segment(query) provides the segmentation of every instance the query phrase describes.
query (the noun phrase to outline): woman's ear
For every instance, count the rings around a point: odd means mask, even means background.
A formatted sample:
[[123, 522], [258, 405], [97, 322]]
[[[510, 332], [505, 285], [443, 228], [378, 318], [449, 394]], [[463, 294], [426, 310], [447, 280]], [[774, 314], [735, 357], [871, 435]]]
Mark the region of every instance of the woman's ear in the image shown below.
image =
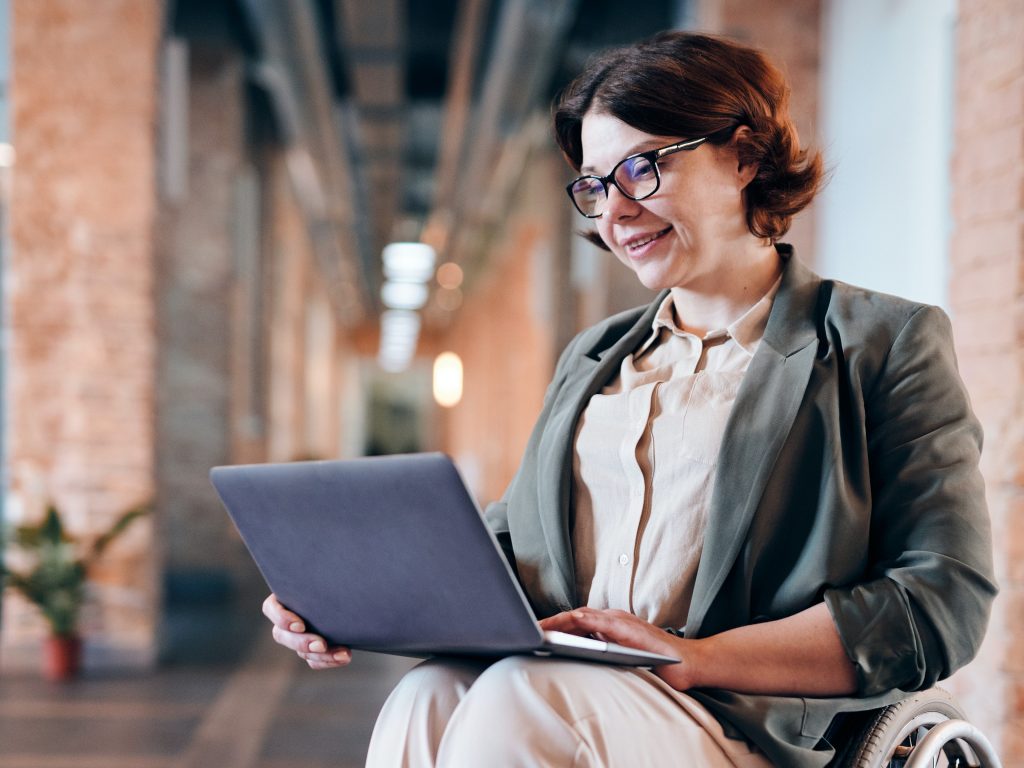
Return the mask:
[[741, 183], [744, 188], [755, 178], [758, 170], [758, 163], [752, 161], [747, 158], [749, 154], [749, 144], [752, 132], [749, 126], [741, 125], [735, 129], [729, 142], [729, 146], [735, 150], [737, 161], [737, 172]]

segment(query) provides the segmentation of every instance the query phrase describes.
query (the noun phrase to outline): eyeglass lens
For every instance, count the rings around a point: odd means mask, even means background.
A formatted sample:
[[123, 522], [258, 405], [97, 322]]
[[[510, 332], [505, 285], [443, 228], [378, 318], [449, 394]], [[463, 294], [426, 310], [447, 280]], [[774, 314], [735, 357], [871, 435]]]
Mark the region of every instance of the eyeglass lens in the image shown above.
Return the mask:
[[[634, 199], [641, 199], [654, 193], [658, 185], [658, 178], [654, 163], [647, 156], [634, 156], [621, 161], [613, 171], [613, 179], [615, 184], [623, 194]], [[594, 176], [587, 176], [579, 179], [571, 186], [572, 196], [579, 209], [587, 216], [597, 216], [603, 213], [608, 197], [607, 186], [601, 178]]]

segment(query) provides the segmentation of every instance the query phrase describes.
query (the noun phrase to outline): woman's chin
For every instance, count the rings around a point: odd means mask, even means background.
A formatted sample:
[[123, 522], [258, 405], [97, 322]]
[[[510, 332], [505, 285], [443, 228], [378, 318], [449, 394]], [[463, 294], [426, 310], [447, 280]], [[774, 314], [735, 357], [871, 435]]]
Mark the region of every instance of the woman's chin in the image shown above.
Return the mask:
[[634, 273], [639, 282], [646, 288], [652, 291], [660, 291], [676, 286], [679, 275], [680, 267], [679, 257], [674, 249], [664, 248], [657, 248], [650, 251], [637, 258], [626, 255], [620, 258]]
[[649, 269], [640, 268], [634, 269], [634, 273], [641, 284], [650, 291], [658, 292], [675, 286], [675, 282], [661, 270]]

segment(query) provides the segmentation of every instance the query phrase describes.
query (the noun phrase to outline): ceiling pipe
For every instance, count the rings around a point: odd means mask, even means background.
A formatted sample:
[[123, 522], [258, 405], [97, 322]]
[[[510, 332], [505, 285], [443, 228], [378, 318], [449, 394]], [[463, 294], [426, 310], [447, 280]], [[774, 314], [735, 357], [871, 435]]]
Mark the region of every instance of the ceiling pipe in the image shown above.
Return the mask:
[[[526, 159], [533, 145], [543, 141], [534, 130], [527, 130], [529, 114], [553, 74], [559, 52], [575, 16], [579, 0], [505, 0], [500, 10], [494, 54], [489, 61], [482, 85], [482, 99], [464, 155], [461, 191], [454, 202], [451, 230], [456, 235], [447, 242], [447, 258], [462, 265], [468, 287], [483, 270], [488, 256], [487, 250], [493, 232], [506, 214], [504, 207], [520, 181], [522, 167], [500, 179], [494, 171], [498, 166], [511, 167], [510, 158]], [[443, 313], [432, 313], [430, 318], [440, 320]]]
[[261, 57], [248, 69], [252, 80], [267, 93], [284, 134], [287, 171], [303, 214], [317, 262], [339, 321], [348, 328], [361, 323], [371, 305], [369, 287], [364, 282], [366, 256], [362, 253], [355, 227], [363, 214], [354, 208], [359, 202], [349, 187], [348, 163], [339, 143], [340, 127], [334, 117], [331, 89], [317, 35], [315, 13], [308, 0], [284, 4], [264, 2], [260, 0], [241, 0], [240, 4], [259, 43]]
[[[317, 16], [310, 0], [285, 3], [292, 39], [298, 44], [292, 49], [299, 55], [295, 67], [301, 71], [307, 88], [308, 103], [311, 109], [309, 117], [318, 158], [324, 163], [325, 188], [327, 209], [325, 219], [331, 235], [325, 245], [341, 273], [339, 277], [342, 284], [361, 285], [364, 293], [360, 301], [360, 310], [373, 300], [366, 301], [366, 296], [372, 296], [373, 284], [365, 279], [369, 273], [365, 267], [375, 261], [358, 232], [358, 223], [365, 214], [353, 189], [350, 156], [341, 148], [347, 145], [334, 108], [333, 93], [328, 72], [325, 67], [326, 53], [322, 50], [317, 28]], [[343, 309], [349, 324], [359, 318]]]
[[[366, 241], [364, 270], [376, 296], [380, 283], [380, 272], [377, 258], [381, 245], [393, 237], [393, 225], [399, 212], [405, 120], [405, 52], [406, 37], [403, 4], [398, 0], [379, 0], [372, 4], [359, 0], [334, 0], [336, 25], [334, 31], [345, 65], [352, 92], [348, 110], [357, 129], [351, 133], [350, 152], [355, 177], [359, 184], [358, 194], [366, 213], [362, 223]], [[374, 136], [376, 152], [368, 152], [366, 139]], [[383, 124], [390, 130], [379, 130]], [[382, 144], [381, 137], [389, 137]]]
[[463, 153], [466, 129], [470, 114], [474, 67], [479, 51], [487, 16], [488, 0], [460, 0], [455, 31], [455, 44], [452, 51], [442, 127], [439, 144], [439, 157], [436, 173], [437, 183], [433, 207], [424, 228], [424, 240], [434, 247], [439, 254], [445, 253], [451, 231], [455, 193]]

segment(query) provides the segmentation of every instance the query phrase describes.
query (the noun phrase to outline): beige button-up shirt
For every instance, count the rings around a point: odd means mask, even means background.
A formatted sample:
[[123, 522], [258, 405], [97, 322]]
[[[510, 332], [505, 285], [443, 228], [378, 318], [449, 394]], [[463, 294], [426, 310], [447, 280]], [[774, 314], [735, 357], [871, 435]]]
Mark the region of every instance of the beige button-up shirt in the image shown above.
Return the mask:
[[721, 440], [738, 388], [761, 339], [780, 280], [738, 320], [701, 338], [679, 328], [672, 293], [662, 302], [653, 324], [652, 334], [636, 352], [622, 361], [618, 377], [590, 400], [577, 427], [574, 460], [575, 519], [573, 529], [576, 586], [582, 603], [593, 607], [624, 609], [658, 626], [682, 627], [685, 623], [700, 555]]

